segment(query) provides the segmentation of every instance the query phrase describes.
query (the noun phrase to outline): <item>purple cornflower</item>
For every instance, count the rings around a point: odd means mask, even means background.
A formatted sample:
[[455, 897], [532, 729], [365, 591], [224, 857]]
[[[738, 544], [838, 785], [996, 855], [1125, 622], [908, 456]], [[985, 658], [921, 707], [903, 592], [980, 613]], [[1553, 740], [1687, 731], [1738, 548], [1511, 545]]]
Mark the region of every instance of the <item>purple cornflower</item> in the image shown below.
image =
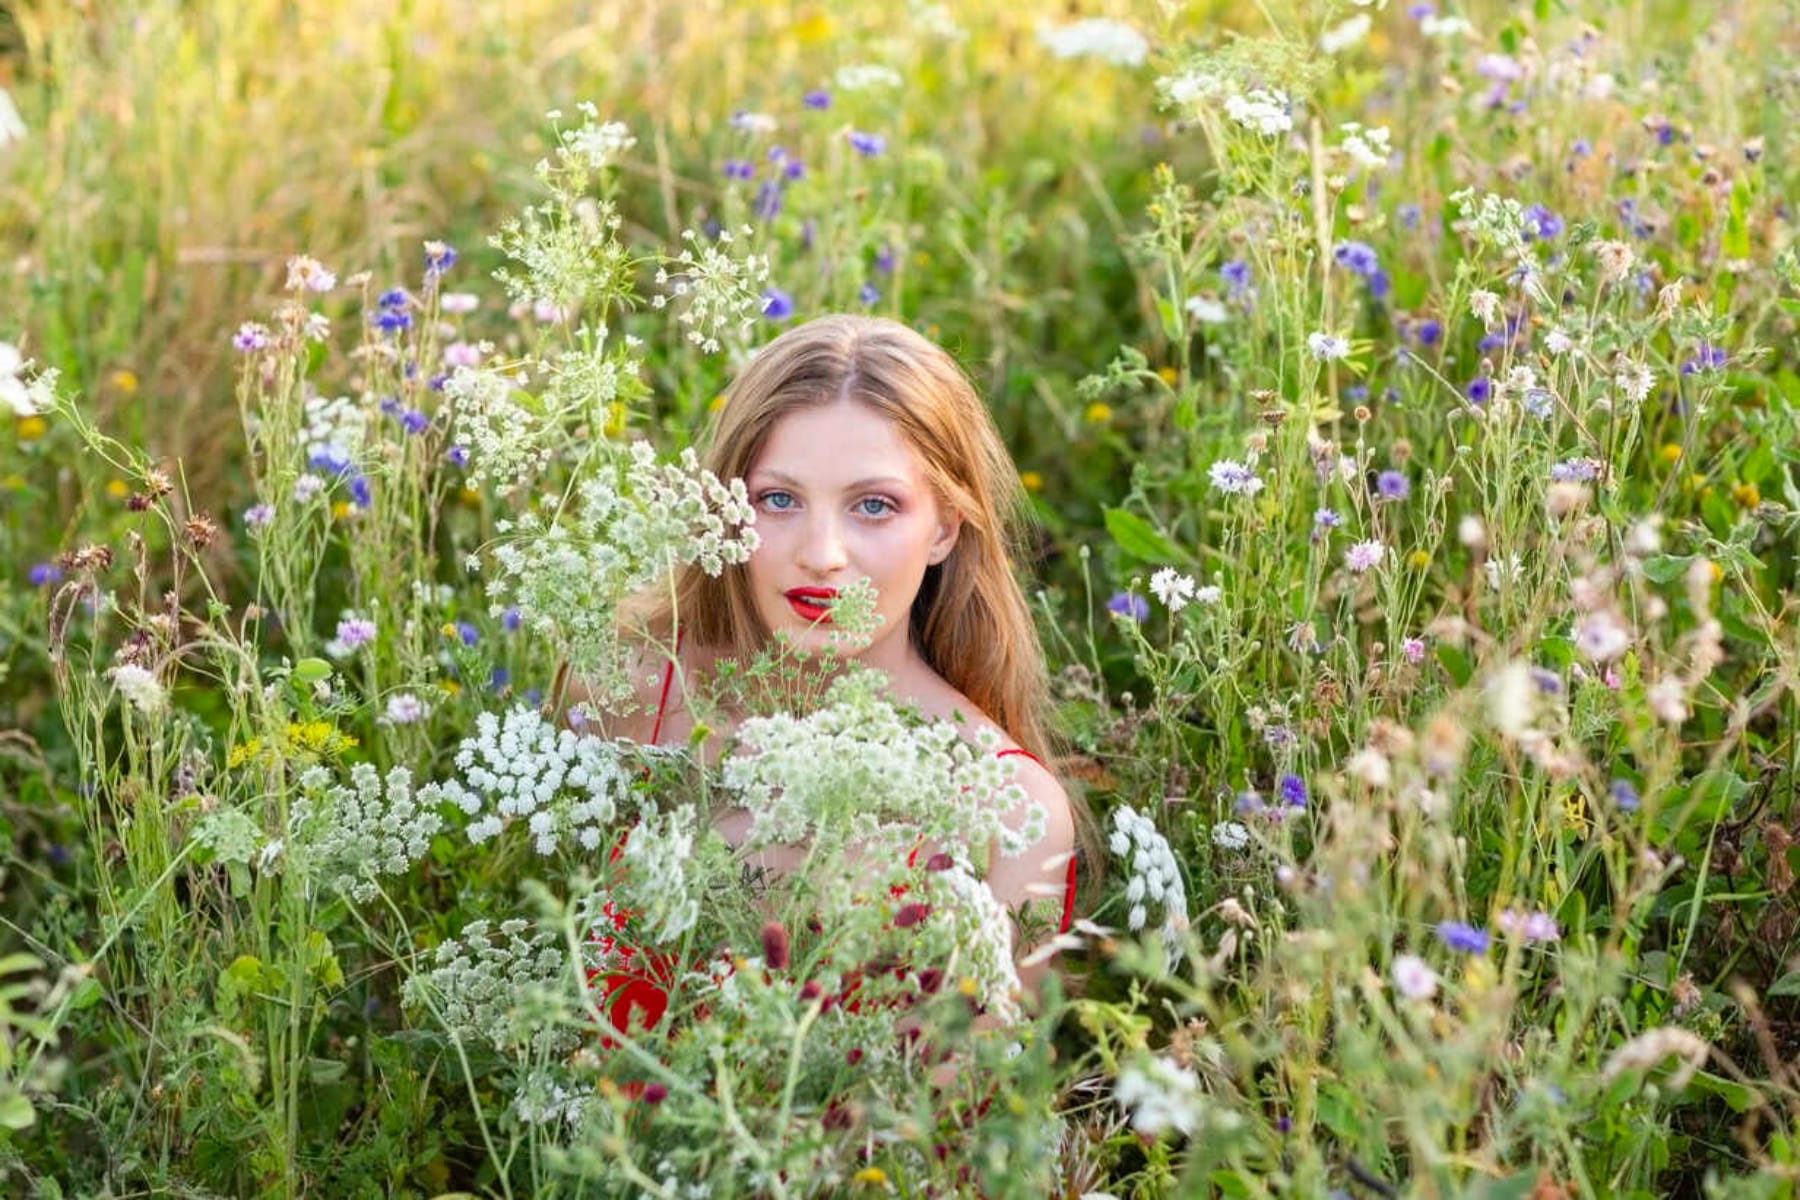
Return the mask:
[[54, 564], [49, 562], [41, 562], [34, 565], [29, 569], [27, 578], [32, 587], [44, 587], [56, 582], [62, 578], [62, 570]]
[[522, 624], [522, 615], [516, 607], [509, 607], [504, 612], [501, 619], [502, 629], [507, 632], [516, 632]]
[[1376, 480], [1376, 492], [1381, 499], [1389, 501], [1404, 501], [1410, 493], [1410, 483], [1406, 475], [1399, 470], [1389, 469], [1379, 473]]
[[1637, 811], [1641, 803], [1641, 799], [1637, 790], [1628, 780], [1621, 778], [1614, 778], [1609, 785], [1609, 795], [1620, 811], [1628, 813]]
[[400, 422], [408, 434], [415, 435], [423, 433], [430, 426], [430, 419], [422, 412], [416, 409], [407, 409], [400, 415]]
[[1233, 260], [1222, 265], [1219, 269], [1219, 274], [1228, 287], [1229, 294], [1234, 297], [1240, 296], [1249, 288], [1251, 277], [1251, 270], [1247, 262], [1240, 260]]
[[1429, 346], [1437, 344], [1442, 335], [1442, 325], [1437, 319], [1427, 318], [1414, 325], [1412, 331], [1420, 345]]
[[378, 298], [378, 306], [383, 309], [405, 309], [409, 303], [409, 298], [404, 289], [394, 288], [383, 292]]
[[867, 307], [873, 307], [881, 298], [881, 292], [871, 283], [865, 282], [859, 290], [858, 296], [860, 303]]
[[1417, 22], [1422, 22], [1425, 18], [1435, 15], [1436, 11], [1435, 5], [1428, 3], [1416, 3], [1409, 6], [1406, 11], [1407, 16]]
[[800, 159], [790, 157], [783, 161], [781, 171], [783, 178], [790, 181], [802, 178], [805, 173], [804, 163]]
[[491, 691], [499, 692], [506, 688], [511, 678], [508, 669], [497, 665], [491, 670], [488, 685]]
[[1366, 243], [1352, 240], [1338, 242], [1332, 253], [1335, 262], [1358, 275], [1367, 278], [1379, 270], [1379, 260], [1376, 251]]
[[802, 105], [809, 109], [820, 111], [830, 108], [832, 101], [829, 91], [822, 89], [814, 89], [806, 92], [802, 98]]
[[1435, 931], [1438, 938], [1449, 949], [1474, 955], [1484, 954], [1488, 950], [1490, 939], [1484, 930], [1460, 921], [1446, 920], [1438, 924]]
[[750, 180], [754, 174], [754, 165], [747, 160], [733, 158], [726, 161], [723, 168], [723, 172], [727, 179], [742, 180]]
[[1303, 778], [1293, 773], [1286, 773], [1279, 779], [1277, 793], [1284, 804], [1292, 808], [1304, 808], [1308, 800], [1308, 788]]
[[764, 318], [774, 321], [782, 321], [792, 317], [794, 310], [794, 304], [791, 296], [778, 288], [771, 287], [765, 289], [762, 294], [764, 302], [762, 312]]
[[453, 465], [460, 468], [467, 466], [469, 457], [467, 448], [461, 445], [452, 445], [445, 452], [446, 459]]
[[1582, 456], [1567, 459], [1552, 465], [1549, 472], [1550, 480], [1557, 482], [1591, 482], [1599, 476], [1602, 465], [1596, 458]]
[[235, 349], [246, 353], [266, 348], [269, 344], [269, 334], [266, 327], [257, 322], [244, 322], [231, 340]]
[[753, 209], [758, 219], [771, 220], [782, 210], [782, 192], [780, 184], [772, 180], [763, 182], [758, 189]]
[[1364, 276], [1365, 284], [1371, 296], [1376, 299], [1384, 299], [1391, 290], [1391, 279], [1385, 270], [1377, 268]]
[[1701, 342], [1695, 356], [1687, 360], [1679, 370], [1682, 375], [1690, 375], [1700, 371], [1708, 371], [1720, 369], [1726, 364], [1728, 356], [1725, 351], [1706, 342]]
[[1342, 517], [1335, 510], [1325, 507], [1321, 507], [1315, 511], [1313, 522], [1316, 529], [1330, 529], [1339, 527], [1342, 523]]
[[877, 270], [884, 274], [890, 274], [894, 271], [896, 264], [896, 256], [892, 246], [884, 245], [877, 251], [874, 262]]
[[352, 501], [357, 508], [364, 509], [369, 508], [372, 502], [370, 483], [365, 475], [357, 474], [350, 480], [349, 489]]
[[427, 241], [424, 245], [424, 258], [425, 274], [427, 279], [436, 279], [453, 267], [458, 260], [458, 254], [453, 248], [441, 241]]
[[336, 475], [341, 475], [349, 471], [352, 463], [348, 455], [341, 447], [327, 444], [314, 451], [309, 457], [309, 466]]
[[1150, 615], [1150, 605], [1146, 598], [1129, 591], [1113, 593], [1106, 606], [1109, 612], [1129, 618], [1140, 623], [1148, 619]]
[[873, 157], [885, 152], [886, 138], [880, 134], [853, 130], [848, 135], [849, 144], [863, 157]]
[[1552, 240], [1561, 234], [1564, 228], [1564, 222], [1560, 217], [1541, 203], [1534, 203], [1525, 209], [1525, 234], [1528, 239]]
[[362, 618], [346, 618], [339, 621], [336, 630], [337, 641], [348, 651], [353, 651], [375, 640], [378, 632], [375, 621]]
[[371, 318], [371, 323], [385, 334], [394, 334], [411, 328], [413, 321], [410, 313], [400, 309], [383, 308]]
[[1421, 206], [1415, 203], [1403, 203], [1396, 208], [1396, 215], [1403, 228], [1409, 231], [1416, 231], [1421, 224], [1423, 215]]
[[275, 511], [273, 507], [265, 503], [259, 503], [246, 510], [243, 517], [246, 527], [253, 529], [264, 527], [272, 522], [275, 516]]
[[1476, 405], [1485, 405], [1491, 397], [1492, 391], [1492, 382], [1486, 375], [1479, 375], [1470, 381], [1466, 387], [1465, 393], [1469, 401]]
[[479, 631], [475, 625], [465, 621], [457, 621], [454, 626], [458, 637], [465, 647], [472, 647], [476, 645], [479, 639]]

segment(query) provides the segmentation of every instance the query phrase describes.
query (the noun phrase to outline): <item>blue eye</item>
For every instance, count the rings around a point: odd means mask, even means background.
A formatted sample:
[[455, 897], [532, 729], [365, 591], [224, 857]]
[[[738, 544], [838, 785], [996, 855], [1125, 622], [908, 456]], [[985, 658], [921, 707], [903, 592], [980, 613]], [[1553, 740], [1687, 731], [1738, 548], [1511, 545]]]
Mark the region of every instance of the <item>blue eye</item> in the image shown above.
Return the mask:
[[791, 506], [792, 496], [787, 492], [771, 490], [762, 494], [757, 500], [773, 511], [785, 511]]
[[[867, 497], [859, 502], [859, 512], [866, 516], [876, 517], [885, 515], [894, 508], [893, 504], [882, 497]], [[873, 511], [866, 507], [872, 504], [878, 506]]]

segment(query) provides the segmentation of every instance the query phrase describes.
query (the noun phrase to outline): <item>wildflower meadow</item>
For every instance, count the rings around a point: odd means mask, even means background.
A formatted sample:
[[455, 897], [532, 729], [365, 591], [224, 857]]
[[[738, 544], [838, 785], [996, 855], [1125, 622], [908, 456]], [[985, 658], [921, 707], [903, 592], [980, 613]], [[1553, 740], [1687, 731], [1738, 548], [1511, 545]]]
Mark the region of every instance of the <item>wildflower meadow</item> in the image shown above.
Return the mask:
[[[1800, 381], [1796, 158], [1800, 33], [1783, 3], [1679, 0], [753, 3], [17, 1], [0, 11], [0, 1195], [26, 1197], [230, 1196], [1791, 1197], [1800, 1178]], [[620, 618], [679, 569], [738, 571], [760, 544], [746, 484], [705, 470], [696, 448], [734, 375], [785, 328], [836, 311], [892, 317], [950, 350], [975, 382], [1014, 457], [1034, 530], [1018, 566], [1053, 680], [1055, 772], [1085, 813], [1073, 923], [998, 902], [983, 865], [1036, 842], [1009, 759], [893, 701], [852, 652], [876, 618], [868, 587], [836, 603], [844, 656], [806, 656], [780, 637], [692, 698], [697, 715], [744, 714], [723, 755], [607, 735], [654, 679]], [[803, 870], [753, 871], [748, 852], [801, 846]], [[717, 827], [724, 811], [748, 814], [736, 849]]]

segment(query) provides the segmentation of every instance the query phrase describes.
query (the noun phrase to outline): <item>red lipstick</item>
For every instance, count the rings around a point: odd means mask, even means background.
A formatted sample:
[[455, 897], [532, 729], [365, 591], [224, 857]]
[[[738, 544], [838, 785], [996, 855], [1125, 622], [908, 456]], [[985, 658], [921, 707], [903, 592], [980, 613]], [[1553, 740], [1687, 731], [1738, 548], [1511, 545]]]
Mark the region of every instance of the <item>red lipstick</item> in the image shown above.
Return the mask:
[[792, 609], [804, 620], [810, 623], [831, 623], [829, 601], [836, 598], [838, 592], [836, 588], [801, 587], [788, 590], [785, 594]]

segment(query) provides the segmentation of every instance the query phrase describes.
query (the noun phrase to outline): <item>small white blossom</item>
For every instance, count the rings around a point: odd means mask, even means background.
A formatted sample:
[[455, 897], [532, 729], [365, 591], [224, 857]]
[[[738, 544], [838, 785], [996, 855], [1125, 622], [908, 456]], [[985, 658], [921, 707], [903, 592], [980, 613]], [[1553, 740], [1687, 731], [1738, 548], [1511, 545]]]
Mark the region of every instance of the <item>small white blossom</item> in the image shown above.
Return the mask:
[[156, 715], [163, 711], [167, 703], [166, 692], [154, 673], [139, 665], [127, 663], [112, 668], [110, 674], [117, 692], [134, 708], [145, 715]]
[[1247, 94], [1234, 94], [1226, 99], [1225, 108], [1227, 116], [1239, 125], [1257, 132], [1267, 137], [1291, 131], [1293, 127], [1287, 98], [1279, 93], [1264, 89], [1256, 89]]
[[1114, 1097], [1121, 1110], [1129, 1115], [1134, 1132], [1154, 1138], [1173, 1131], [1192, 1139], [1209, 1131], [1229, 1133], [1243, 1123], [1241, 1117], [1213, 1100], [1201, 1087], [1197, 1074], [1190, 1068], [1180, 1066], [1166, 1057], [1144, 1057], [1121, 1071], [1114, 1085]]
[[1203, 324], [1223, 324], [1229, 319], [1229, 313], [1224, 303], [1212, 295], [1197, 295], [1189, 298], [1185, 305], [1186, 311], [1197, 321]]
[[1058, 59], [1095, 58], [1115, 66], [1134, 67], [1141, 66], [1148, 56], [1149, 45], [1142, 35], [1130, 26], [1118, 21], [1105, 18], [1087, 18], [1062, 26], [1038, 25], [1037, 39]]
[[13, 416], [22, 418], [38, 414], [50, 407], [57, 375], [54, 370], [40, 372], [33, 378], [26, 378], [23, 373], [33, 365], [23, 358], [18, 349], [10, 343], [0, 342], [0, 404], [11, 411]]
[[317, 260], [305, 255], [298, 255], [289, 259], [287, 265], [286, 289], [292, 291], [328, 292], [337, 285], [337, 276]]
[[485, 919], [469, 922], [459, 938], [441, 943], [432, 954], [432, 967], [408, 978], [402, 988], [403, 1001], [415, 1008], [430, 1006], [447, 1031], [460, 1039], [484, 1041], [499, 1051], [526, 1049], [534, 1059], [569, 1050], [577, 1040], [574, 1030], [555, 1022], [545, 1022], [523, 1003], [554, 988], [566, 969], [567, 958], [551, 932], [532, 930], [527, 921], [515, 919], [502, 922], [496, 931]]
[[1349, 355], [1349, 344], [1345, 339], [1321, 332], [1312, 332], [1307, 339], [1308, 349], [1316, 359], [1322, 362], [1340, 361]]
[[1358, 123], [1352, 122], [1341, 125], [1343, 136], [1341, 148], [1347, 159], [1356, 166], [1366, 171], [1380, 170], [1386, 166], [1391, 156], [1391, 135], [1389, 129], [1384, 126], [1365, 129]]
[[1225, 459], [1214, 462], [1209, 468], [1210, 485], [1216, 490], [1227, 495], [1253, 495], [1263, 489], [1263, 481], [1257, 477], [1251, 463]]
[[387, 720], [395, 725], [405, 725], [417, 723], [429, 715], [429, 707], [415, 694], [409, 692], [396, 694], [390, 697], [386, 705], [385, 714]]
[[1114, 856], [1129, 869], [1125, 892], [1130, 908], [1127, 925], [1135, 933], [1146, 926], [1151, 908], [1161, 909], [1160, 931], [1170, 955], [1180, 955], [1183, 935], [1189, 925], [1186, 890], [1175, 854], [1149, 817], [1123, 805], [1113, 811], [1108, 847]]
[[900, 73], [888, 66], [877, 64], [851, 64], [839, 68], [835, 75], [835, 82], [838, 89], [845, 92], [855, 92], [878, 88], [900, 89], [904, 82]]
[[1152, 592], [1172, 613], [1178, 612], [1189, 603], [1195, 593], [1196, 583], [1194, 579], [1171, 568], [1162, 568], [1153, 574], [1149, 585]]
[[1223, 821], [1212, 828], [1211, 839], [1216, 847], [1230, 851], [1242, 850], [1249, 844], [1250, 838], [1249, 830], [1241, 823], [1234, 821]]
[[1357, 13], [1321, 34], [1320, 47], [1325, 54], [1336, 54], [1361, 42], [1368, 34], [1372, 24], [1371, 17], [1366, 13]]
[[1435, 971], [1420, 956], [1404, 952], [1394, 958], [1391, 971], [1396, 991], [1406, 999], [1416, 1001], [1428, 1001], [1436, 995], [1440, 981]]
[[1492, 329], [1500, 319], [1502, 311], [1500, 297], [1494, 293], [1485, 289], [1476, 289], [1471, 294], [1469, 300], [1471, 311], [1488, 329]]
[[414, 791], [410, 770], [395, 766], [384, 779], [372, 764], [358, 763], [350, 767], [351, 786], [335, 785], [325, 767], [312, 767], [300, 777], [302, 795], [292, 804], [286, 841], [288, 857], [298, 868], [362, 903], [376, 896], [378, 877], [403, 873], [426, 854], [431, 840], [443, 826], [436, 809], [448, 797], [434, 784]]

